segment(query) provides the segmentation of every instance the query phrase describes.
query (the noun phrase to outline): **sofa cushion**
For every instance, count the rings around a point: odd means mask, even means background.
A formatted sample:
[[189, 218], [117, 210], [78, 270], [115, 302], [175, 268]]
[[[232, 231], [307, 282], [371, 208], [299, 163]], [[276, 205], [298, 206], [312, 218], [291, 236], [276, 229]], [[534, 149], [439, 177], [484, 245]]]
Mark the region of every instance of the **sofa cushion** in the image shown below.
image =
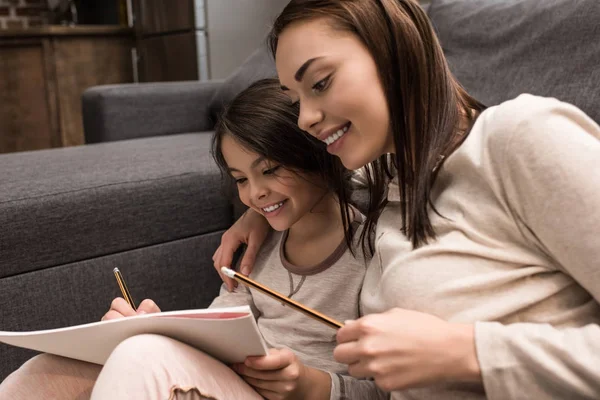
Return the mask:
[[26, 272], [184, 238], [228, 228], [232, 220], [232, 206], [222, 187], [221, 175], [209, 153], [211, 135], [207, 133], [195, 133], [40, 151], [0, 155], [0, 170], [3, 174], [0, 189], [0, 278]]
[[262, 45], [251, 54], [224, 82], [211, 99], [209, 105], [209, 111], [212, 121], [215, 122], [223, 109], [223, 107], [233, 100], [236, 95], [248, 87], [253, 83], [261, 79], [277, 77], [274, 61], [265, 41]]
[[555, 97], [578, 106], [596, 121], [600, 122], [600, 2], [596, 0], [433, 0], [428, 13], [438, 33], [451, 68], [459, 80], [471, 94], [488, 106], [494, 105], [523, 93]]

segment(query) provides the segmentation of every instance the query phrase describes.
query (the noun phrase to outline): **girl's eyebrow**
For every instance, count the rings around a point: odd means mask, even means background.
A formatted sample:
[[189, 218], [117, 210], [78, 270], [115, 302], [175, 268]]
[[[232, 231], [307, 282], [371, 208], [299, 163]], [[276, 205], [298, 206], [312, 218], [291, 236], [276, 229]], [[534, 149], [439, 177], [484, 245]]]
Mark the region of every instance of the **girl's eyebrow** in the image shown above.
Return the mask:
[[[250, 166], [251, 170], [252, 169], [256, 168], [259, 164], [266, 160], [267, 159], [263, 156], [259, 156], [254, 160]], [[242, 172], [235, 168], [234, 168], [227, 168], [228, 172]]]

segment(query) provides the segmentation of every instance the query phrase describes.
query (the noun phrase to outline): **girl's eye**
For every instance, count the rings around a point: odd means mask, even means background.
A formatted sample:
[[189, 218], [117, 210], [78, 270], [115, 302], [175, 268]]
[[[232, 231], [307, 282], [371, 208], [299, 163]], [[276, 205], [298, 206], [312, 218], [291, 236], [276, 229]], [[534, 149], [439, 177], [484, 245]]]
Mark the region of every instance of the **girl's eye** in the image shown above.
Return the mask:
[[327, 89], [330, 82], [330, 79], [331, 75], [328, 75], [328, 76], [314, 84], [312, 87], [312, 91], [316, 94], [317, 94], [321, 93]]
[[248, 180], [245, 178], [235, 178], [235, 183], [236, 185], [240, 185], [246, 182]]
[[280, 167], [281, 166], [277, 166], [270, 168], [263, 171], [263, 175], [270, 175], [275, 173]]

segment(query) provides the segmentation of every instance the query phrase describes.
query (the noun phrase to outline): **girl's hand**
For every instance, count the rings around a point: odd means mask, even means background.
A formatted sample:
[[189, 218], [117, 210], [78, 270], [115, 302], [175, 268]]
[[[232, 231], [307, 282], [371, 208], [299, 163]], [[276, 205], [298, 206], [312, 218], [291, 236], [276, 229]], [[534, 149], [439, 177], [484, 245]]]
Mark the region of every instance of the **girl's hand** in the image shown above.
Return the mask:
[[154, 301], [147, 299], [143, 300], [137, 308], [137, 313], [123, 298], [119, 297], [113, 300], [111, 304], [110, 310], [102, 317], [101, 321], [122, 318], [144, 314], [155, 313], [159, 313], [161, 312], [160, 308], [156, 305]]
[[[329, 399], [330, 385], [330, 379], [327, 373], [304, 366], [290, 349], [270, 349], [268, 355], [261, 357], [248, 357], [243, 364], [235, 364], [231, 367], [263, 397], [270, 400], [295, 399], [313, 399], [324, 398]], [[318, 393], [326, 393], [325, 397]]]
[[248, 275], [252, 271], [257, 253], [270, 230], [270, 226], [264, 217], [260, 214], [250, 209], [248, 209], [222, 236], [220, 245], [215, 252], [212, 258], [214, 263], [215, 268], [227, 286], [228, 290], [232, 291], [237, 284], [234, 280], [221, 274], [221, 266], [231, 267], [232, 262], [235, 251], [244, 243], [247, 247], [241, 261], [241, 274]]
[[434, 316], [418, 312], [395, 308], [384, 313], [368, 315], [357, 320], [348, 322], [337, 333], [338, 345], [334, 351], [334, 358], [339, 362], [349, 365], [348, 374], [358, 378], [372, 377], [380, 388], [386, 391], [393, 391], [451, 381], [481, 381], [480, 367], [476, 355], [473, 325], [467, 325], [450, 323]]

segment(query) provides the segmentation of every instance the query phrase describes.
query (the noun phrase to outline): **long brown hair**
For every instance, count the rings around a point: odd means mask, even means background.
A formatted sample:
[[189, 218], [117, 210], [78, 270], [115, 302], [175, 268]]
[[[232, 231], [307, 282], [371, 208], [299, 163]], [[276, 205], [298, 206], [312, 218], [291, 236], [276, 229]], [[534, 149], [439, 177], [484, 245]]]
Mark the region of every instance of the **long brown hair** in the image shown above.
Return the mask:
[[349, 202], [350, 192], [350, 172], [343, 165], [340, 159], [327, 153], [325, 144], [304, 132], [298, 126], [299, 105], [291, 103], [290, 99], [281, 91], [278, 79], [264, 79], [256, 82], [240, 93], [225, 108], [219, 117], [212, 140], [212, 155], [224, 175], [228, 176], [228, 166], [222, 152], [222, 141], [227, 134], [243, 147], [288, 170], [319, 177], [327, 190], [335, 194], [339, 203], [346, 243], [354, 255], [353, 232], [350, 228], [353, 220]]
[[[367, 47], [376, 64], [387, 101], [391, 120], [390, 129], [393, 136], [395, 149], [394, 155], [384, 155], [366, 166], [370, 194], [367, 215], [366, 228], [361, 236], [363, 247], [373, 251], [372, 233], [386, 203], [385, 188], [390, 178], [395, 174], [398, 178], [402, 220], [402, 230], [416, 248], [436, 236], [429, 217], [429, 208], [435, 210], [430, 197], [440, 164], [466, 137], [470, 125], [485, 106], [469, 95], [457, 81], [449, 69], [443, 51], [426, 14], [415, 0], [291, 0], [276, 20], [268, 39], [271, 51], [275, 57], [280, 34], [292, 23], [320, 18], [328, 18], [332, 28], [355, 34]], [[467, 127], [461, 127], [461, 121], [467, 120]]]

